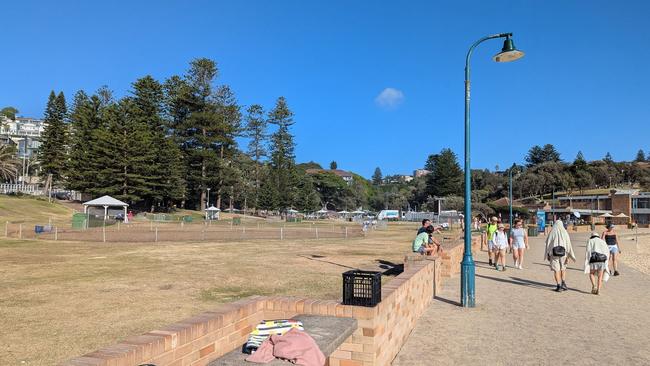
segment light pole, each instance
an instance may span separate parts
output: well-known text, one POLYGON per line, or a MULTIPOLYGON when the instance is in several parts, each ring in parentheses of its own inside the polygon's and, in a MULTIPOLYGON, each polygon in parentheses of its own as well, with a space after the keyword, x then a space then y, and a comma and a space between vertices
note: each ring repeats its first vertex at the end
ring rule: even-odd
POLYGON ((516 166, 513 162, 513 164, 509 170, 509 188, 508 192, 509 196, 508 200, 509 202, 509 238, 512 234, 512 228, 513 222, 512 218, 513 214, 512 210, 513 206, 513 196, 512 187, 513 183, 512 181, 513 177, 512 176, 512 171, 516 166))
POLYGON ((206 205, 208 209, 210 207, 209 203, 209 199, 210 197, 209 198, 210 190, 212 188, 206 188, 207 192, 207 201, 206 205))
POLYGON ((464 209, 465 213, 464 218, 465 222, 464 241, 464 253, 461 265, 461 307, 475 307, 475 267, 471 251, 471 214, 471 177, 470 154, 470 61, 473 50, 481 43, 487 40, 501 38, 505 38, 502 51, 493 57, 494 62, 508 62, 516 60, 524 56, 524 53, 516 49, 511 39, 512 33, 501 33, 481 38, 472 45, 469 49, 466 57, 465 74, 465 112, 464 116, 465 128, 465 134, 464 138, 465 148, 464 176, 465 180, 465 198, 464 209))

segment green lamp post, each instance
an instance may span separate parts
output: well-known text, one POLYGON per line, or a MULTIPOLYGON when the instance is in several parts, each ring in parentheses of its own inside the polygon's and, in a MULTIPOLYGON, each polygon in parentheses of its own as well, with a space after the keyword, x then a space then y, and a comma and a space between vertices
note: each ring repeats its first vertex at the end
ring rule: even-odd
POLYGON ((481 43, 487 40, 499 38, 505 38, 502 51, 493 57, 494 62, 508 62, 516 60, 524 56, 523 52, 516 49, 511 38, 512 33, 501 33, 482 38, 477 41, 470 47, 466 57, 465 74, 465 149, 464 176, 465 180, 464 213, 464 253, 461 265, 461 307, 475 307, 475 267, 471 250, 471 176, 470 153, 470 61, 473 50, 481 43))

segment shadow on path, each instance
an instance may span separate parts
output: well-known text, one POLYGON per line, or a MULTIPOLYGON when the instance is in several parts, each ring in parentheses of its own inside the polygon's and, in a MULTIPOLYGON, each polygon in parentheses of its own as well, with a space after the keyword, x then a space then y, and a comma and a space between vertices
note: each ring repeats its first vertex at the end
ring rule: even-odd
MULTIPOLYGON (((533 262, 533 264, 547 267, 550 265, 547 263, 546 263, 533 262)), ((582 271, 581 269, 569 267, 567 265, 567 269, 570 270, 583 272, 582 271)))
POLYGON ((459 301, 455 301, 441 297, 435 295, 434 300, 440 301, 444 303, 456 306, 461 306, 461 304, 459 301))
MULTIPOLYGON (((545 289, 554 290, 557 285, 546 283, 516 277, 509 277, 511 279, 499 278, 477 274, 476 273, 476 277, 479 277, 492 280, 499 282, 508 283, 523 286, 541 289, 545 289)), ((584 291, 571 288, 568 290, 585 294, 590 294, 584 291)))

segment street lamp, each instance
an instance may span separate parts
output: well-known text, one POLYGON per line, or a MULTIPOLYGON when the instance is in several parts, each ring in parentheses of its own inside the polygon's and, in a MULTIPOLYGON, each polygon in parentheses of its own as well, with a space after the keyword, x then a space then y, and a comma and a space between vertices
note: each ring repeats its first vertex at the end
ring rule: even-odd
POLYGON ((461 263, 461 306, 466 307, 475 307, 475 267, 471 250, 471 214, 471 179, 470 156, 470 60, 473 50, 481 43, 487 40, 499 38, 505 38, 502 50, 492 58, 496 62, 508 62, 516 60, 524 56, 523 52, 516 49, 511 38, 512 33, 501 33, 482 38, 475 42, 469 49, 466 57, 465 74, 465 112, 464 116, 465 128, 465 160, 464 164, 465 190, 465 195, 464 212, 465 210, 464 252, 463 259, 461 263))
POLYGON ((210 189, 212 188, 206 188, 207 192, 207 202, 206 206, 209 208, 210 207, 209 203, 209 199, 210 189))
POLYGON ((513 214, 512 210, 513 206, 513 199, 512 184, 513 186, 512 178, 513 180, 512 174, 513 170, 516 166, 517 165, 513 163, 512 167, 509 170, 509 193, 508 191, 509 197, 508 199, 509 203, 509 238, 512 234, 512 228, 513 222, 512 218, 513 214))

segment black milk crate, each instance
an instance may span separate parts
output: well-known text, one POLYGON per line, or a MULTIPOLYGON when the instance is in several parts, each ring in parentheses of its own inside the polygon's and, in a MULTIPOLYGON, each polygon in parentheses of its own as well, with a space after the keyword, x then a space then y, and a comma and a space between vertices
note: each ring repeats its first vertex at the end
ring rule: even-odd
POLYGON ((381 301, 381 272, 357 270, 352 270, 343 273, 343 304, 346 305, 373 307, 381 301))

